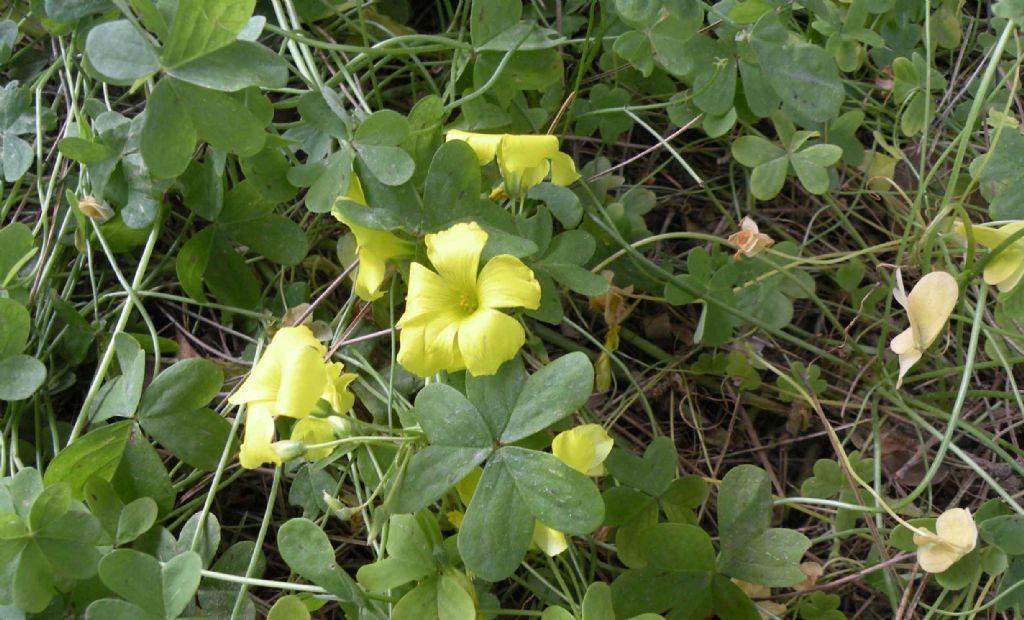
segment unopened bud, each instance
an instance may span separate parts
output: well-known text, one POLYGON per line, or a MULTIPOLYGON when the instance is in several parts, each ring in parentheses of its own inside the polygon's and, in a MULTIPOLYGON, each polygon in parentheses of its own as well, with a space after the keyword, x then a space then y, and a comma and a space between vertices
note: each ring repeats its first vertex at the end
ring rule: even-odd
POLYGON ((327 418, 332 427, 332 431, 335 437, 341 439, 352 436, 353 432, 351 420, 346 417, 334 415, 327 418))
POLYGON ((310 412, 312 416, 319 418, 328 418, 334 415, 334 410, 330 403, 325 399, 321 398, 315 405, 312 411, 310 412))
POLYGON ((281 458, 284 463, 296 458, 306 455, 306 446, 302 441, 285 440, 273 442, 272 446, 274 450, 281 458))
POLYGON ((106 204, 101 202, 91 195, 85 195, 78 202, 78 208, 85 216, 96 221, 101 224, 106 222, 112 218, 114 214, 113 210, 106 204))

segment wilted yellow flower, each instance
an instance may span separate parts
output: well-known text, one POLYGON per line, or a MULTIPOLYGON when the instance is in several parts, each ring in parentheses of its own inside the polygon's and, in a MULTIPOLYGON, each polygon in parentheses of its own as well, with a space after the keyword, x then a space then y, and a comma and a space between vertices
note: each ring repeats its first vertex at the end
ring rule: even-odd
POLYGON ((570 156, 559 151, 558 137, 546 135, 480 134, 453 129, 447 132, 445 140, 461 140, 467 142, 476 154, 480 165, 484 165, 497 158, 507 194, 514 196, 522 195, 531 187, 540 183, 550 174, 552 184, 563 186, 570 185, 580 177, 570 156))
MULTIPOLYGON (((570 467, 581 473, 591 476, 603 476, 606 472, 603 463, 613 447, 613 440, 599 424, 587 424, 559 433, 552 442, 552 453, 570 467)), ((539 521, 535 521, 533 543, 545 553, 550 556, 558 555, 568 547, 564 533, 549 527, 539 521)))
MULTIPOLYGON (((765 599, 771 595, 771 587, 750 583, 734 578, 732 580, 750 599, 765 599)), ((774 616, 782 616, 786 610, 786 605, 768 600, 756 600, 754 602, 758 609, 759 614, 762 619, 768 620, 774 616)))
MULTIPOLYGON (((367 228, 354 223, 336 210, 332 210, 332 215, 351 230, 356 242, 359 264, 355 282, 355 294, 365 301, 372 301, 382 296, 381 286, 386 274, 387 260, 409 257, 413 254, 413 244, 389 232, 367 228)), ((345 198, 351 201, 366 206, 366 201, 358 177, 353 173, 350 178, 349 188, 345 198)))
MULTIPOLYGON (((995 285, 1001 291, 1005 292, 1014 288, 1024 276, 1024 236, 1001 250, 998 254, 990 258, 984 269, 983 274, 984 281, 990 285, 995 285)), ((1024 228, 1024 221, 1018 221, 997 228, 981 225, 970 225, 974 241, 990 249, 994 249, 1002 244, 1014 234, 1024 228)), ((963 238, 967 236, 963 223, 956 220, 953 225, 954 232, 963 238)))
POLYGON ((497 255, 479 270, 480 256, 489 235, 475 223, 461 223, 439 233, 426 235, 427 254, 436 272, 418 263, 411 263, 406 310, 396 325, 401 328, 398 361, 412 373, 424 378, 442 370, 453 372, 465 369, 473 375, 493 375, 504 361, 513 357, 525 341, 525 330, 516 319, 498 310, 519 307, 537 309, 542 291, 532 271, 517 258, 510 255, 497 255))
POLYGON ((734 233, 727 238, 728 242, 739 247, 734 257, 738 261, 743 255, 751 257, 774 245, 774 240, 766 234, 760 233, 758 225, 750 217, 744 216, 740 222, 740 231, 734 233))
POLYGON ((936 339, 942 331, 958 300, 959 290, 955 279, 948 273, 940 271, 927 274, 919 281, 908 296, 905 291, 900 270, 896 270, 897 287, 893 291, 894 298, 907 312, 910 325, 907 329, 892 339, 890 343, 891 350, 899 356, 899 371, 897 388, 901 386, 904 376, 921 358, 924 352, 936 339))
POLYGON ((110 220, 114 215, 114 211, 105 203, 90 195, 84 195, 78 202, 78 208, 85 216, 101 224, 110 220))
POLYGON ((932 533, 926 530, 920 530, 914 534, 913 540, 918 547, 918 561, 924 571, 931 573, 942 573, 957 561, 969 553, 976 547, 978 532, 974 519, 968 510, 961 508, 954 508, 946 511, 939 516, 935 524, 936 533, 932 533))
POLYGON ((230 404, 247 405, 245 433, 239 456, 241 465, 246 468, 254 468, 268 462, 279 463, 283 460, 272 444, 275 433, 274 423, 277 416, 307 418, 320 399, 326 400, 337 412, 344 412, 351 408, 354 398, 347 388, 356 375, 342 373, 343 365, 339 363, 327 363, 323 360, 326 350, 307 326, 283 328, 276 333, 263 355, 253 368, 249 376, 229 399, 230 404))

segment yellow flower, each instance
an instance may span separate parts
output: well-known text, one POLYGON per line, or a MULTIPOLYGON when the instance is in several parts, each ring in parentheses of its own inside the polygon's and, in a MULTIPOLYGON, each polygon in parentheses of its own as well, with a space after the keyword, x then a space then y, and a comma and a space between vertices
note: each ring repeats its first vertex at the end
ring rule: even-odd
POLYGON ((919 281, 908 296, 905 291, 900 270, 896 270, 897 287, 893 292, 894 298, 907 312, 910 326, 890 341, 890 349, 899 356, 899 371, 897 388, 901 386, 904 376, 921 358, 924 352, 940 335, 958 300, 959 290, 955 279, 948 273, 940 271, 927 274, 919 281))
POLYGON ((517 258, 509 255, 494 256, 483 268, 478 270, 480 257, 488 236, 476 223, 461 223, 439 233, 426 235, 427 254, 437 273, 418 263, 411 263, 406 310, 396 325, 401 328, 398 361, 407 369, 422 378, 443 370, 453 372, 465 369, 474 375, 493 375, 501 364, 513 357, 525 341, 525 331, 517 320, 497 309, 521 307, 536 309, 540 302, 540 287, 531 270, 517 258))
MULTIPOLYGON (((331 214, 351 230, 356 240, 357 254, 359 265, 355 281, 355 291, 357 296, 365 301, 372 301, 382 296, 381 286, 385 278, 387 261, 411 256, 413 252, 412 244, 389 232, 367 228, 354 223, 334 209, 331 214)), ((365 206, 366 202, 358 177, 352 174, 346 199, 365 206)))
POLYGON ((957 561, 969 553, 976 547, 978 531, 972 516, 968 510, 961 508, 955 508, 946 511, 938 517, 935 525, 936 533, 925 530, 920 530, 914 534, 913 540, 918 547, 918 561, 924 571, 931 573, 942 573, 957 561))
POLYGON ((603 427, 597 424, 586 424, 558 434, 552 442, 552 454, 574 469, 589 476, 603 476, 606 472, 603 463, 613 447, 613 441, 603 427))
MULTIPOLYGON (((997 286, 999 290, 1005 292, 1014 288, 1024 276, 1024 236, 1012 243, 990 259, 984 268, 983 277, 986 283, 997 286)), ((980 225, 971 225, 972 236, 976 242, 990 249, 995 249, 1017 232, 1024 228, 1024 221, 1018 221, 996 228, 980 225)), ((962 221, 955 221, 953 225, 954 230, 959 236, 967 238, 966 232, 962 221)))
POLYGON ((234 405, 247 405, 245 433, 239 456, 242 467, 251 469, 266 463, 281 463, 281 457, 274 448, 273 441, 275 432, 274 423, 277 416, 306 418, 321 398, 327 400, 336 411, 344 412, 351 408, 355 398, 346 389, 356 375, 342 373, 343 365, 339 363, 327 363, 322 360, 327 351, 307 326, 283 328, 276 333, 263 355, 240 387, 228 400, 234 405))
POLYGON ((453 129, 447 132, 446 140, 461 140, 467 142, 476 154, 480 165, 485 165, 496 158, 508 193, 513 196, 521 196, 531 187, 540 183, 550 174, 552 184, 568 187, 580 177, 571 156, 559 151, 558 137, 546 135, 480 134, 453 129))
MULTIPOLYGON (((559 433, 552 442, 552 453, 567 465, 579 472, 589 476, 603 476, 606 472, 603 463, 613 447, 613 440, 599 424, 587 424, 559 433)), ((545 553, 550 556, 558 555, 568 547, 564 533, 549 527, 539 521, 535 521, 533 543, 545 553)))
POLYGON ((760 233, 758 225, 749 217, 744 216, 740 222, 740 231, 730 235, 727 239, 728 242, 739 247, 734 257, 737 261, 744 255, 750 257, 754 256, 764 250, 769 248, 774 244, 774 240, 766 234, 760 233))

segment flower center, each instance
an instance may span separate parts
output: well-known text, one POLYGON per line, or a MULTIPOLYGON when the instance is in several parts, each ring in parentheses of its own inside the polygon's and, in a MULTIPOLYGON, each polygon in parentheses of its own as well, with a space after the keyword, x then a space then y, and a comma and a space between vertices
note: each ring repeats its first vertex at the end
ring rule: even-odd
POLYGON ((475 295, 464 293, 460 295, 459 302, 459 306, 468 313, 472 313, 476 311, 478 307, 478 303, 475 295))

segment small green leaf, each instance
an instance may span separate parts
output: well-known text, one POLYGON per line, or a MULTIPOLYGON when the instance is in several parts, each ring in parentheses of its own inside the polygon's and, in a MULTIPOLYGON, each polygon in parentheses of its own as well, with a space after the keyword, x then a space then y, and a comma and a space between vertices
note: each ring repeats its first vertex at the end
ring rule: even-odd
POLYGON ((223 373, 217 365, 202 358, 190 358, 177 362, 163 371, 156 377, 145 391, 141 400, 138 413, 140 419, 163 416, 175 413, 193 411, 207 405, 217 394, 223 385, 223 373))
POLYGON ((123 545, 133 541, 152 527, 158 517, 158 508, 156 503, 152 498, 144 497, 133 501, 125 506, 119 517, 115 538, 115 544, 123 545))

